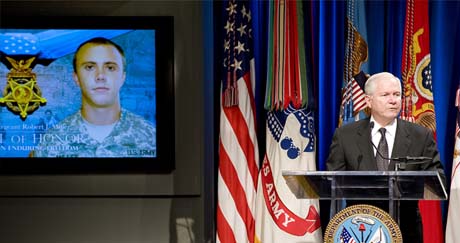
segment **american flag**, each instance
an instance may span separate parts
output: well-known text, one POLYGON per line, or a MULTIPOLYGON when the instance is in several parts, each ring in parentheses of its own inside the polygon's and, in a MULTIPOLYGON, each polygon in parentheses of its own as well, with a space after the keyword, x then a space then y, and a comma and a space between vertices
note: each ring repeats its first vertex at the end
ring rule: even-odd
POLYGON ((348 102, 352 101, 353 103, 353 115, 365 108, 367 107, 366 105, 365 98, 365 94, 363 90, 358 83, 353 77, 347 84, 344 90, 342 97, 342 106, 345 106, 348 102))
POLYGON ((224 2, 225 18, 223 48, 224 54, 222 64, 223 69, 220 124, 218 184, 217 227, 216 242, 254 242, 254 212, 259 160, 255 123, 255 106, 253 90, 254 80, 254 65, 251 30, 251 15, 248 2, 231 0, 224 2))
POLYGON ((342 231, 340 237, 341 242, 346 243, 356 243, 356 241, 354 239, 350 234, 346 228, 342 228, 344 229, 342 231))

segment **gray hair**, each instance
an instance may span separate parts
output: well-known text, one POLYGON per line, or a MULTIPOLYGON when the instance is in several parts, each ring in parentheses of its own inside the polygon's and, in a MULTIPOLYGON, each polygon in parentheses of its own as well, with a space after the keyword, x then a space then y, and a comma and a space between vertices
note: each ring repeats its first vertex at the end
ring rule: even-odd
POLYGON ((375 81, 381 79, 388 79, 396 81, 400 84, 400 88, 401 87, 401 83, 399 78, 388 72, 379 72, 381 73, 377 73, 369 77, 365 84, 364 89, 365 93, 368 95, 372 95, 375 91, 375 81))

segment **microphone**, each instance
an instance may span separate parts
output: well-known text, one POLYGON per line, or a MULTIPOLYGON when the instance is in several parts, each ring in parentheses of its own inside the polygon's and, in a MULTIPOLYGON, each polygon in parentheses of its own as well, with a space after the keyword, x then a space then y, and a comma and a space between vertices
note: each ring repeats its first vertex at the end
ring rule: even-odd
POLYGON ((419 156, 406 156, 404 157, 399 157, 391 158, 392 160, 401 162, 414 161, 421 161, 432 160, 432 158, 431 157, 419 156))
POLYGON ((397 161, 399 163, 396 163, 395 168, 397 170, 405 170, 407 165, 425 164, 426 163, 431 161, 433 159, 429 157, 420 156, 418 157, 406 156, 404 157, 400 157, 392 158, 393 161, 397 161))
POLYGON ((388 158, 382 155, 375 144, 373 143, 372 138, 372 130, 374 126, 374 122, 371 122, 370 125, 371 134, 370 135, 370 141, 373 147, 376 149, 377 155, 386 160, 398 162, 395 168, 398 169, 398 168, 402 170, 406 169, 407 164, 408 165, 423 164, 427 162, 427 161, 431 161, 433 159, 431 157, 419 156, 410 156, 400 157, 388 158))

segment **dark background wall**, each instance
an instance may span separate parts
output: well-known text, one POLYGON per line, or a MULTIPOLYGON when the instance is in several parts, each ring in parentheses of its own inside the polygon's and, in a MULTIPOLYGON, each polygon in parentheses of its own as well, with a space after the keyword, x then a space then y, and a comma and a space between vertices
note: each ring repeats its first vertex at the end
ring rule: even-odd
POLYGON ((176 169, 172 173, 160 174, 133 174, 39 175, 0 175, 0 242, 17 243, 33 242, 38 243, 109 243, 127 242, 131 243, 158 242, 208 242, 213 228, 207 224, 204 215, 209 215, 211 205, 204 190, 205 178, 204 171, 207 158, 212 158, 205 146, 212 146, 212 142, 205 138, 205 127, 206 122, 204 105, 210 97, 204 94, 202 1, 18 1, 0 0, 0 11, 2 15, 6 14, 30 16, 62 15, 91 16, 138 16, 161 15, 174 16, 175 54, 175 158, 176 169))

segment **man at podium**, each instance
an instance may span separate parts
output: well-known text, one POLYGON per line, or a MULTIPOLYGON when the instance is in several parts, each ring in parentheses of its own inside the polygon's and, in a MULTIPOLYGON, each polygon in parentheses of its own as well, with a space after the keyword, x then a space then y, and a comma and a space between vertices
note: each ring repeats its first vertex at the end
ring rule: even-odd
MULTIPOLYGON (((425 163, 407 163, 405 171, 430 170, 438 170, 445 181, 445 176, 437 147, 431 130, 416 124, 397 118, 401 109, 401 103, 402 90, 400 80, 390 73, 384 72, 372 75, 365 84, 366 103, 371 110, 371 117, 341 127, 336 129, 331 143, 329 156, 326 163, 328 171, 362 171, 395 170, 395 161, 390 158, 428 157, 425 163)), ((402 201, 400 207, 400 226, 403 238, 408 242, 423 242, 421 219, 417 201, 402 201)), ((346 206, 362 203, 374 205, 388 212, 388 202, 365 201, 367 202, 348 201, 346 206)))

